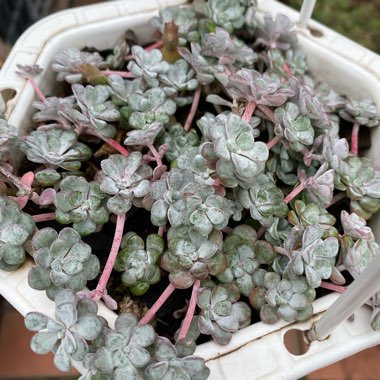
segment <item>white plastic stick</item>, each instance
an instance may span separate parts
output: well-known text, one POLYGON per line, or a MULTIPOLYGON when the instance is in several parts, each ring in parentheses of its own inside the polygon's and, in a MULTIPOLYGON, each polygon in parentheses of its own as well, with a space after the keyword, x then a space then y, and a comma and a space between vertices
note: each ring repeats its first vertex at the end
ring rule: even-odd
POLYGON ((377 254, 370 264, 365 270, 330 307, 326 312, 314 325, 307 335, 307 336, 310 341, 317 340, 323 340, 327 338, 336 327, 350 316, 376 293, 380 288, 380 254, 377 254))
POLYGON ((310 19, 314 9, 316 2, 316 0, 304 0, 301 8, 300 13, 298 24, 299 28, 305 28, 307 25, 310 19))

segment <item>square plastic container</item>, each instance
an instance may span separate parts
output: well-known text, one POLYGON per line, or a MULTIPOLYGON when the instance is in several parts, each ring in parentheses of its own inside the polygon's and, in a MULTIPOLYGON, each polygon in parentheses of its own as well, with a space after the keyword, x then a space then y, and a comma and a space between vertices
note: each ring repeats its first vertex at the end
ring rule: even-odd
MULTIPOLYGON (((0 93, 7 105, 6 114, 9 123, 19 128, 20 133, 24 134, 30 128, 33 111, 31 104, 35 96, 29 83, 15 74, 16 64, 37 64, 46 70, 35 79, 45 94, 54 94, 55 74, 49 69, 52 58, 63 48, 92 46, 103 49, 114 45, 126 29, 134 29, 141 44, 150 42, 154 30, 148 23, 149 19, 165 6, 185 4, 183 0, 128 0, 105 3, 63 11, 46 18, 31 27, 20 38, 14 47, 0 73, 0 93)), ((373 332, 369 325, 370 309, 364 306, 355 314, 355 320, 342 323, 325 341, 312 343, 305 354, 296 356, 289 353, 284 344, 284 334, 291 329, 307 330, 337 298, 338 294, 331 294, 314 301, 315 314, 312 319, 303 323, 288 324, 284 322, 268 325, 261 322, 250 326, 233 335, 231 342, 226 347, 211 342, 200 345, 195 354, 204 357, 211 370, 210 379, 290 379, 294 380, 364 349, 380 343, 380 332, 373 332)), ((380 107, 380 57, 318 23, 311 21, 307 29, 299 29, 299 46, 306 53, 310 70, 317 79, 323 80, 340 92, 355 98, 365 97, 370 98, 380 107)), ((41 292, 33 290, 28 286, 27 275, 32 263, 31 259, 15 272, 0 272, 0 293, 24 315, 31 311, 38 311, 54 316, 54 304, 41 292)), ((259 0, 259 9, 256 16, 260 21, 265 11, 272 14, 283 13, 295 22, 299 19, 297 12, 273 0, 259 0)), ((372 147, 367 154, 379 164, 380 130, 375 128, 372 132, 372 147)), ((117 316, 100 303, 100 312, 112 325, 117 316)), ((376 236, 380 238, 380 226, 378 217, 371 222, 376 236)))

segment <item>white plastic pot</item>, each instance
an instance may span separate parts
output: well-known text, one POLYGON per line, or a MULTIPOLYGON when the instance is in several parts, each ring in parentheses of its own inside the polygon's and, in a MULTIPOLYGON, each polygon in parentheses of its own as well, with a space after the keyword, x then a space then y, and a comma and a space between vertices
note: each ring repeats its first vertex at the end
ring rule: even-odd
MULTIPOLYGON (((35 79, 45 94, 54 94, 55 74, 48 69, 54 55, 63 48, 92 46, 101 49, 112 46, 126 29, 134 29, 142 44, 151 41, 153 28, 146 23, 160 9, 170 5, 184 4, 185 0, 129 0, 110 2, 64 11, 48 17, 31 27, 17 42, 0 73, 0 92, 7 103, 6 115, 10 123, 20 129, 20 133, 24 133, 30 127, 33 110, 30 105, 35 96, 30 84, 15 74, 16 64, 37 64, 46 70, 35 79)), ((211 342, 199 346, 196 353, 205 358, 211 370, 211 379, 296 379, 364 349, 380 343, 380 332, 373 332, 369 326, 370 310, 364 306, 356 313, 354 321, 345 321, 325 341, 312 343, 307 353, 297 356, 290 354, 284 346, 284 334, 291 329, 307 330, 337 298, 336 293, 314 301, 315 316, 306 323, 288 324, 282 321, 274 325, 268 325, 260 322, 234 334, 230 344, 224 347, 211 342)), ((373 99, 380 108, 380 57, 370 51, 311 20, 308 28, 299 30, 299 45, 306 53, 310 69, 316 78, 325 81, 338 91, 356 98, 365 97, 373 99)), ((31 289, 27 282, 27 274, 32 264, 31 260, 14 272, 0 272, 0 292, 21 314, 36 310, 50 315, 54 315, 54 304, 41 292, 31 289)), ((273 0, 260 0, 259 4, 258 19, 267 11, 272 14, 283 13, 297 23, 298 17, 297 12, 273 0)), ((375 154, 380 150, 380 128, 373 131, 372 147, 367 154, 380 164, 380 156, 375 154)), ((112 325, 117 315, 100 304, 100 312, 112 325)), ((380 237, 379 216, 371 223, 376 235, 380 237)))

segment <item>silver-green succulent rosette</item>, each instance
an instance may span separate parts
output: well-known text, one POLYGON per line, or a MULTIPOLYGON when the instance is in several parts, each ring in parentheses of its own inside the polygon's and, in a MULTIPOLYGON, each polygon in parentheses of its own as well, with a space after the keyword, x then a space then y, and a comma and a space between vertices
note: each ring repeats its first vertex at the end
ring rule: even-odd
POLYGON ((207 335, 211 335, 216 342, 223 345, 228 344, 231 339, 233 333, 249 325, 251 317, 251 310, 247 304, 243 302, 238 302, 240 295, 238 287, 233 284, 218 285, 213 288, 205 287, 200 289, 198 295, 197 303, 201 310, 198 321, 199 328, 201 333, 207 335))
POLYGON ((209 377, 210 371, 208 367, 206 367, 204 359, 196 356, 181 356, 177 347, 172 344, 169 339, 162 337, 157 337, 153 345, 149 349, 150 352, 155 362, 147 367, 144 372, 145 380, 174 380, 178 379, 195 380, 205 380, 209 377))
POLYGON ((84 359, 84 367, 89 371, 79 378, 82 380, 99 379, 120 380, 130 379, 135 380, 140 378, 139 374, 143 373, 143 371, 152 361, 151 355, 148 349, 155 342, 156 336, 154 329, 151 325, 138 325, 138 319, 133 315, 129 313, 119 315, 115 322, 115 329, 106 331, 103 338, 105 344, 94 352, 88 353, 84 359))
POLYGON ((87 145, 77 142, 78 138, 78 134, 71 130, 65 130, 58 128, 54 128, 46 131, 33 131, 27 136, 19 140, 20 144, 20 148, 27 156, 28 160, 37 163, 43 164, 50 168, 61 168, 72 171, 79 170, 81 166, 81 162, 86 161, 92 156, 92 151, 87 145))
POLYGON ((254 183, 249 189, 239 188, 237 196, 239 201, 245 209, 249 209, 252 218, 260 222, 264 226, 269 227, 273 222, 275 217, 283 217, 288 213, 288 208, 284 201, 284 195, 274 182, 270 174, 261 174, 254 178, 254 183))
POLYGON ((23 245, 31 235, 35 228, 35 224, 31 216, 21 211, 20 210, 16 202, 11 201, 10 198, 1 196, 0 199, 0 269, 7 271, 12 271, 18 268, 25 261, 25 250, 23 245))
POLYGON ((311 303, 315 298, 315 291, 307 282, 306 278, 301 276, 295 276, 294 278, 288 279, 283 279, 274 287, 272 287, 266 292, 265 297, 267 304, 263 305, 260 311, 261 320, 267 323, 275 323, 280 318, 281 318, 288 322, 304 321, 310 318, 313 313, 313 308, 311 303))
POLYGON ((100 334, 105 323, 103 319, 97 315, 97 306, 94 301, 87 299, 79 300, 75 293, 70 290, 63 290, 56 296, 55 303, 55 319, 38 312, 30 312, 25 317, 25 324, 28 329, 37 332, 33 337, 31 341, 31 347, 34 352, 38 354, 46 354, 52 351, 54 352, 54 363, 57 368, 62 371, 67 372, 71 369, 73 361, 82 361, 89 350, 88 342, 97 338, 100 334))
POLYGON ((132 205, 139 205, 142 198, 148 194, 150 189, 150 178, 153 172, 151 168, 147 164, 142 163, 143 157, 140 152, 131 152, 128 157, 118 154, 112 155, 107 159, 103 160, 101 163, 102 170, 100 188, 103 192, 111 196, 107 202, 107 206, 110 212, 117 214, 124 214, 131 209, 132 205))
POLYGON ((55 213, 57 221, 62 224, 66 224, 73 223, 73 228, 82 236, 86 236, 94 232, 98 226, 102 225, 108 222, 109 214, 105 206, 106 200, 106 196, 104 192, 100 190, 100 185, 93 181, 89 182, 83 177, 68 176, 61 181, 60 186, 60 190, 56 194, 54 202, 56 209, 55 213))
POLYGON ((82 241, 78 232, 71 228, 64 228, 59 233, 52 228, 47 227, 38 231, 33 237, 31 244, 34 251, 34 258, 36 265, 28 272, 28 282, 31 287, 38 290, 45 290, 48 297, 53 300, 58 292, 66 288, 76 291, 84 290, 88 280, 93 280, 98 276, 100 269, 100 264, 99 259, 95 255, 91 253, 91 247, 82 241))
POLYGON ((322 279, 328 279, 332 275, 332 271, 336 261, 336 257, 339 251, 339 243, 337 237, 328 237, 327 239, 321 240, 324 233, 323 229, 317 225, 306 227, 302 237, 302 248, 292 251, 289 265, 294 272, 298 275, 305 274, 308 284, 314 288, 320 287, 322 279))
POLYGON ((168 242, 168 250, 164 252, 160 262, 160 267, 169 272, 169 280, 177 289, 185 289, 191 287, 196 280, 204 280, 209 279, 211 275, 216 276, 220 274, 226 269, 227 261, 221 250, 223 236, 221 231, 212 231, 207 240, 197 240, 195 235, 190 234, 187 226, 171 227, 168 232, 167 236, 168 242))
POLYGON ((225 272, 218 276, 219 280, 224 283, 235 283, 238 287, 242 295, 248 296, 252 291, 255 285, 254 274, 257 269, 260 265, 272 263, 276 255, 273 246, 269 243, 265 241, 257 241, 256 233, 254 229, 247 225, 240 225, 234 229, 232 233, 224 240, 223 249, 226 255, 228 262, 228 266, 225 272))
POLYGON ((245 188, 249 188, 253 183, 255 177, 264 171, 266 162, 269 155, 268 149, 264 143, 254 141, 259 132, 250 124, 244 121, 238 116, 232 113, 226 114, 221 114, 216 117, 214 123, 208 126, 208 133, 212 141, 201 144, 200 151, 203 157, 208 160, 215 170, 222 184, 228 187, 235 187, 239 185, 245 188))
POLYGON ((122 283, 128 287, 133 295, 138 296, 142 295, 149 289, 150 285, 154 284, 160 281, 160 270, 158 265, 160 257, 164 249, 164 241, 162 237, 156 234, 151 234, 146 238, 146 242, 134 232, 129 232, 123 236, 121 244, 121 249, 117 257, 114 267, 115 271, 123 272, 121 277, 122 283))

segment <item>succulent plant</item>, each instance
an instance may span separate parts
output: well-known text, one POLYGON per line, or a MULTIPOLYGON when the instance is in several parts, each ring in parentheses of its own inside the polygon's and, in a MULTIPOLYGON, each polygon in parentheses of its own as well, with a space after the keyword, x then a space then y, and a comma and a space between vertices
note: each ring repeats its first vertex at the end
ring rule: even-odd
POLYGON ((127 136, 125 140, 124 139, 124 144, 128 146, 134 146, 138 145, 145 146, 152 146, 156 138, 163 129, 163 125, 157 122, 152 122, 154 123, 144 124, 141 129, 137 129, 127 132, 127 136))
POLYGON ((146 124, 156 122, 164 124, 169 121, 169 116, 174 114, 176 110, 176 105, 173 100, 167 98, 164 91, 159 88, 152 88, 140 94, 136 93, 130 96, 128 100, 130 108, 132 112, 128 121, 131 126, 138 129, 142 129, 146 124))
POLYGON ((298 178, 295 169, 298 163, 291 154, 286 147, 282 144, 278 144, 272 148, 272 157, 269 158, 266 164, 267 171, 271 173, 287 185, 294 186, 298 182, 298 178))
POLYGON ((169 272, 169 280, 176 288, 183 289, 189 288, 197 279, 202 280, 208 279, 210 275, 215 276, 223 272, 227 265, 226 258, 221 252, 221 248, 223 237, 221 231, 212 231, 207 241, 200 241, 191 236, 186 225, 179 227, 171 227, 168 232, 167 236, 168 240, 168 250, 162 255, 160 266, 165 270, 169 272))
MULTIPOLYGON (((56 97, 48 97, 43 101, 35 101, 32 103, 33 107, 40 110, 33 115, 33 120, 38 123, 50 122, 54 121, 58 123, 60 127, 67 130, 72 129, 72 125, 70 121, 63 115, 69 109, 75 105, 76 101, 74 96, 69 96, 64 98, 56 97)), ((43 128, 39 127, 40 131, 43 128)))
POLYGON ((98 348, 96 352, 87 354, 84 360, 84 367, 90 370, 79 379, 85 380, 90 379, 139 379, 138 374, 141 373, 146 366, 151 363, 151 355, 147 348, 155 342, 156 337, 156 333, 151 325, 139 325, 136 317, 129 313, 118 315, 115 324, 115 328, 106 332, 104 338, 104 346, 98 348))
POLYGON ((193 68, 183 59, 180 59, 170 66, 168 71, 159 75, 159 79, 161 83, 162 89, 167 96, 173 99, 175 103, 179 106, 183 106, 191 103, 193 98, 190 96, 182 96, 180 93, 184 91, 194 91, 198 86, 198 81, 194 78, 195 72, 193 68))
POLYGON ((45 290, 49 298, 53 300, 58 292, 66 288, 75 291, 81 291, 86 285, 87 281, 95 279, 99 275, 100 266, 99 259, 91 253, 91 247, 83 242, 80 235, 73 228, 63 228, 59 234, 51 227, 47 227, 38 231, 33 237, 32 244, 36 266, 31 269, 28 274, 28 282, 31 287, 38 290, 45 290))
POLYGON ((123 238, 121 244, 121 249, 118 254, 114 269, 123 273, 121 277, 122 282, 128 287, 133 295, 139 296, 145 293, 148 289, 150 285, 157 283, 160 279, 160 271, 158 266, 160 257, 164 249, 164 242, 162 237, 156 234, 147 235, 146 242, 134 232, 128 232, 123 238))
POLYGON ((281 318, 288 322, 304 321, 310 318, 313 313, 313 308, 311 303, 315 297, 315 291, 307 282, 305 277, 299 276, 295 276, 294 278, 290 279, 283 278, 275 287, 272 287, 266 292, 265 297, 267 304, 263 305, 260 311, 260 316, 263 321, 267 323, 275 323, 280 318, 281 318))
POLYGON ((286 15, 280 14, 276 15, 275 20, 268 12, 264 16, 264 24, 259 29, 258 34, 258 38, 256 42, 264 45, 269 49, 287 49, 293 44, 297 43, 297 37, 295 31, 292 30, 294 25, 286 15))
POLYGON ((158 75, 164 73, 168 71, 170 66, 167 62, 162 60, 162 54, 159 50, 155 49, 150 51, 146 51, 141 47, 136 45, 132 47, 131 51, 135 61, 131 61, 128 65, 128 68, 133 75, 141 80, 143 85, 152 88, 159 86, 158 75))
POLYGON ((88 85, 85 87, 79 84, 73 84, 72 89, 81 111, 71 110, 69 114, 67 111, 64 115, 75 123, 79 123, 79 125, 89 126, 95 129, 97 133, 107 138, 115 137, 116 131, 115 127, 108 122, 117 122, 120 118, 120 113, 117 107, 112 101, 108 100, 112 92, 111 87, 104 85, 100 85, 94 86, 88 85))
POLYGON ((217 27, 214 33, 209 33, 204 36, 202 53, 207 56, 218 58, 218 63, 224 65, 228 64, 230 65, 234 64, 238 66, 243 66, 253 67, 254 62, 258 60, 258 56, 254 51, 239 40, 233 37, 225 30, 223 28, 217 27))
POLYGON ((263 172, 265 167, 265 163, 269 155, 268 149, 264 143, 255 141, 258 131, 250 124, 246 122, 232 112, 228 114, 221 114, 216 117, 214 123, 208 126, 208 133, 212 141, 203 143, 200 148, 200 152, 205 159, 210 162, 211 167, 216 169, 216 172, 222 184, 228 187, 235 187, 239 185, 245 188, 249 188, 252 184, 256 176, 263 172))
POLYGON ((151 364, 144 370, 145 380, 174 380, 178 379, 199 380, 206 380, 209 376, 210 372, 209 368, 206 367, 204 359, 196 356, 190 356, 180 357, 178 350, 167 338, 161 337, 157 337, 154 343, 149 350, 156 363, 151 364))
POLYGON ((217 278, 224 283, 235 283, 238 287, 242 295, 248 296, 252 291, 255 285, 253 276, 258 267, 263 264, 270 264, 276 256, 272 245, 265 241, 256 241, 256 233, 254 229, 246 225, 240 225, 234 229, 232 233, 225 240, 223 244, 223 251, 225 252, 228 262, 228 268, 217 278))
POLYGON ((275 116, 279 123, 275 128, 275 134, 280 137, 285 139, 286 141, 294 151, 298 152, 302 151, 304 147, 312 145, 314 141, 314 130, 308 117, 300 114, 298 107, 294 103, 288 102, 284 108, 280 107, 275 110, 275 116))
POLYGON ((256 71, 245 68, 242 68, 241 70, 229 76, 229 82, 226 87, 227 91, 232 98, 237 99, 243 99, 250 102, 254 102, 258 105, 271 106, 277 107, 285 103, 287 99, 295 95, 294 91, 289 87, 282 86, 280 82, 263 75, 256 71))
POLYGON ((164 173, 160 180, 153 182, 151 186, 151 196, 154 201, 151 211, 151 223, 157 226, 164 225, 169 221, 172 226, 179 226, 185 223, 184 218, 184 208, 185 210, 184 194, 194 193, 197 186, 195 182, 193 173, 189 170, 181 170, 173 168, 169 173, 164 173))
POLYGON ((284 218, 275 217, 273 220, 272 224, 266 229, 265 234, 265 240, 276 246, 279 246, 283 244, 283 242, 287 239, 289 235, 291 230, 291 226, 288 221, 284 218))
POLYGON ((349 214, 346 210, 342 210, 340 219, 341 221, 344 233, 346 235, 353 239, 357 240, 361 239, 368 240, 373 240, 374 236, 370 227, 366 225, 366 220, 354 213, 349 214))
POLYGON ((83 360, 89 349, 87 341, 95 340, 100 334, 104 324, 103 320, 97 316, 97 306, 95 302, 87 299, 79 300, 72 290, 65 289, 58 293, 55 299, 55 319, 49 317, 39 312, 30 312, 25 317, 25 326, 32 331, 39 331, 33 337, 31 341, 31 347, 33 351, 39 354, 46 354, 53 350, 54 354, 54 363, 56 367, 62 371, 68 372, 71 369, 72 361, 79 361, 83 360))
POLYGON ((345 120, 362 125, 369 127, 374 127, 380 124, 380 112, 372 101, 368 99, 364 99, 359 101, 351 99, 346 104, 343 110, 339 111, 339 115, 345 120))
POLYGON ((272 59, 273 65, 273 71, 277 72, 281 75, 285 75, 290 76, 290 75, 299 76, 304 75, 308 68, 305 53, 301 50, 295 49, 287 50, 284 56, 281 51, 277 49, 273 49, 270 53, 269 59, 272 59))
POLYGON ((33 162, 45 164, 48 168, 56 168, 60 167, 64 169, 73 171, 78 170, 81 166, 81 162, 87 160, 91 157, 92 153, 91 149, 85 144, 77 142, 78 136, 76 132, 69 130, 64 130, 57 128, 56 128, 45 131, 32 131, 29 135, 19 139, 20 148, 27 156, 28 160, 33 162))
POLYGON ((344 235, 341 240, 341 246, 343 255, 343 263, 345 267, 354 278, 358 277, 367 267, 371 262, 374 256, 380 252, 380 245, 373 240, 368 240, 361 238, 355 241, 350 237, 348 235, 344 235))
POLYGON ((123 106, 128 104, 129 97, 137 93, 143 92, 140 89, 140 82, 138 79, 128 80, 124 80, 121 76, 117 75, 110 75, 107 80, 110 87, 112 91, 111 96, 112 102, 117 105, 123 106))
POLYGON ((233 333, 249 325, 251 317, 251 311, 248 305, 244 302, 238 302, 240 295, 238 287, 233 284, 221 284, 213 288, 205 287, 199 290, 197 303, 201 310, 198 322, 199 328, 201 333, 207 335, 211 335, 216 342, 223 345, 228 344, 233 333))
POLYGON ((245 21, 244 16, 246 10, 246 6, 250 4, 250 2, 241 1, 225 0, 211 0, 207 2, 203 0, 198 0, 195 4, 195 10, 205 15, 208 19, 216 25, 221 26, 231 33, 234 29, 238 29, 243 26, 245 21))
POLYGON ((190 129, 188 132, 184 131, 183 127, 180 123, 170 124, 165 130, 164 133, 159 136, 157 141, 159 145, 167 144, 168 150, 166 151, 165 156, 169 161, 173 161, 185 151, 190 149, 193 147, 199 147, 199 138, 197 133, 195 129, 190 129))
POLYGON ((347 140, 344 138, 340 139, 334 138, 332 134, 327 133, 324 137, 323 142, 323 148, 322 155, 324 160, 329 163, 330 167, 334 169, 335 173, 347 175, 349 171, 349 167, 346 161, 349 155, 349 148, 347 140))
POLYGON ((31 216, 21 211, 20 210, 18 205, 7 197, 1 196, 0 199, 0 269, 7 271, 12 271, 18 268, 23 262, 25 258, 25 250, 23 245, 30 236, 35 228, 35 224, 31 216))
MULTIPOLYGON (((276 287, 281 280, 281 276, 277 273, 273 272, 269 272, 261 268, 253 271, 252 280, 253 287, 249 295, 249 301, 251 306, 256 310, 260 311, 262 307, 266 304, 265 296, 268 290, 276 287)), ((265 322, 270 323, 268 320, 265 322)))
POLYGON ((323 83, 319 83, 315 88, 315 92, 317 96, 320 100, 323 105, 326 112, 329 113, 333 113, 345 106, 346 102, 345 98, 340 95, 334 90, 330 88, 327 84, 323 83))
POLYGON ((274 182, 272 176, 261 173, 257 176, 253 184, 249 189, 239 188, 237 194, 238 199, 245 209, 249 209, 252 218, 258 221, 264 226, 268 227, 272 224, 275 217, 284 217, 289 209, 284 202, 284 195, 274 182))
POLYGON ((200 38, 198 30, 198 21, 195 13, 193 9, 189 7, 180 8, 172 6, 164 9, 160 10, 158 17, 153 17, 151 20, 151 24, 157 28, 158 28, 161 33, 164 33, 164 27, 166 23, 173 22, 178 26, 178 39, 179 45, 184 46, 188 42, 197 42, 200 38))
POLYGON ((340 180, 347 192, 348 197, 351 199, 351 210, 360 216, 367 220, 380 209, 380 195, 379 188, 380 172, 376 169, 368 158, 353 156, 349 156, 346 161, 349 167, 349 172, 345 175, 340 175, 340 180))
POLYGON ((215 190, 210 186, 204 185, 197 188, 197 189, 195 194, 186 195, 185 200, 185 214, 184 212, 185 224, 190 224, 190 232, 199 235, 199 239, 206 238, 211 233, 213 229, 221 230, 227 226, 229 219, 234 213, 234 203, 223 196, 215 194, 215 190))
POLYGON ((13 142, 17 136, 18 132, 16 128, 1 117, 1 113, 0 116, 0 147, 1 147, 7 144, 12 141, 13 142))
POLYGON ((334 266, 339 249, 339 244, 336 237, 329 237, 323 240, 322 239, 324 231, 319 225, 313 225, 306 228, 302 237, 302 248, 298 249, 292 251, 289 266, 297 275, 305 274, 308 283, 311 287, 316 288, 320 286, 321 280, 330 278, 334 266))
POLYGON ((217 64, 217 60, 214 58, 208 58, 203 56, 201 46, 197 43, 191 43, 191 51, 185 48, 179 48, 178 50, 180 54, 191 66, 196 72, 196 78, 200 84, 205 85, 209 84, 213 82, 215 78, 215 74, 224 72, 224 69, 222 65, 217 64))
POLYGON ((59 223, 64 224, 73 223, 73 227, 81 236, 85 236, 94 232, 98 226, 107 223, 109 216, 108 212, 105 207, 106 195, 100 188, 99 184, 93 181, 89 182, 83 177, 69 176, 60 181, 60 190, 56 194, 54 202, 56 209, 56 219, 59 223))
POLYGON ((125 214, 133 205, 137 203, 139 198, 142 198, 148 194, 150 189, 150 184, 149 179, 152 175, 152 169, 147 165, 142 163, 143 158, 141 152, 132 152, 127 158, 119 154, 111 155, 108 159, 101 161, 102 172, 100 188, 103 192, 112 196, 107 202, 107 206, 110 212, 117 214, 125 214))
POLYGON ((57 72, 57 81, 65 81, 71 84, 83 82, 84 78, 82 72, 83 65, 89 64, 95 66, 100 69, 105 68, 107 64, 100 55, 100 54, 96 52, 90 53, 81 51, 76 48, 69 48, 62 51, 55 56, 54 61, 51 67, 54 72, 57 72))
POLYGON ((327 170, 329 165, 325 163, 320 166, 318 170, 314 175, 310 177, 305 180, 304 184, 309 196, 310 200, 320 205, 325 206, 330 204, 333 198, 334 182, 335 173, 333 169, 327 170))
POLYGON ((334 234, 338 237, 338 232, 334 226, 336 222, 335 217, 331 214, 324 208, 314 202, 306 203, 300 200, 296 200, 294 203, 294 211, 290 210, 288 214, 288 219, 291 224, 298 227, 300 229, 305 229, 310 226, 317 226, 323 229, 325 238, 334 234))

